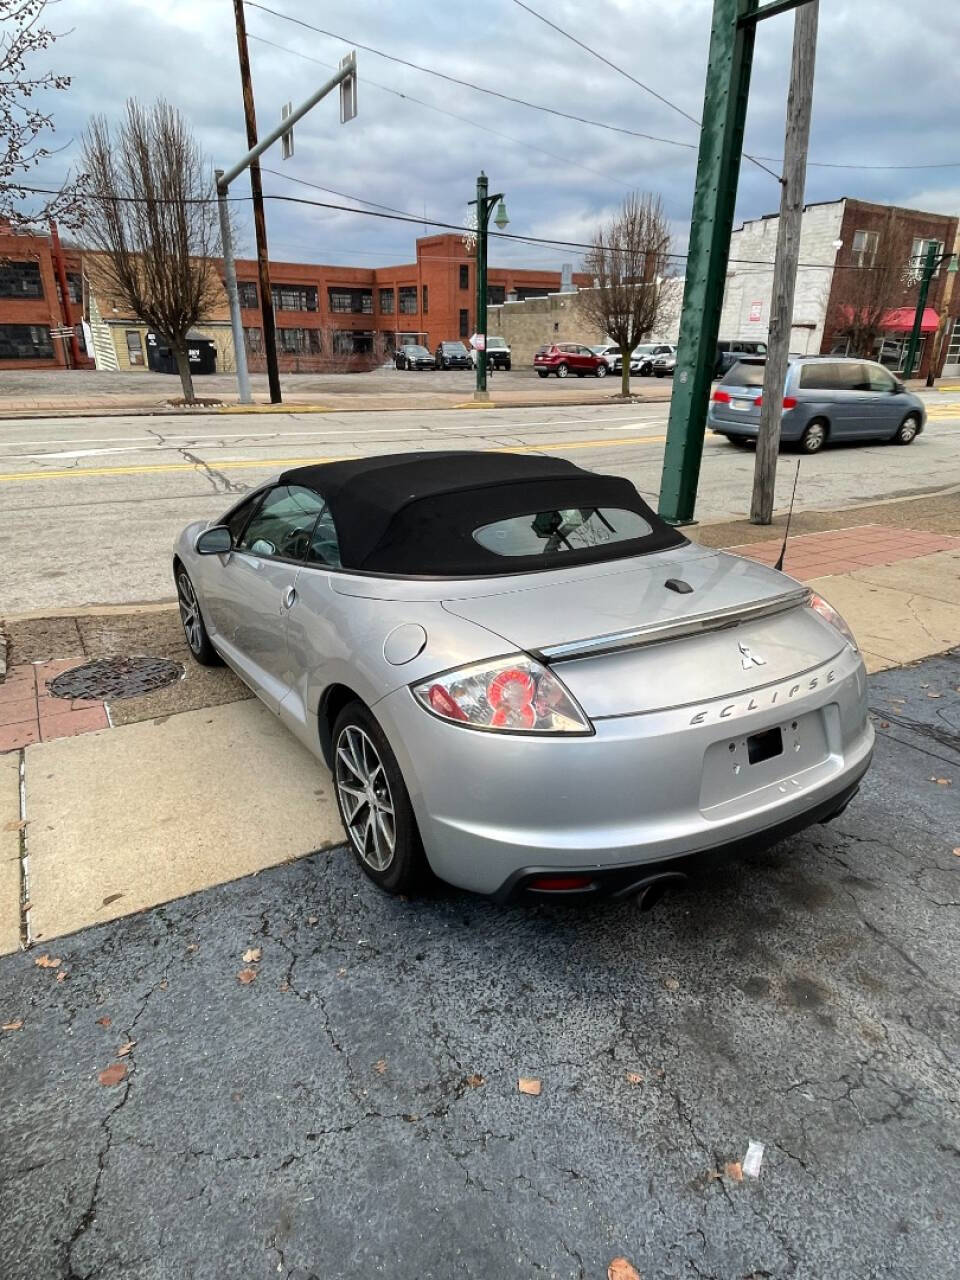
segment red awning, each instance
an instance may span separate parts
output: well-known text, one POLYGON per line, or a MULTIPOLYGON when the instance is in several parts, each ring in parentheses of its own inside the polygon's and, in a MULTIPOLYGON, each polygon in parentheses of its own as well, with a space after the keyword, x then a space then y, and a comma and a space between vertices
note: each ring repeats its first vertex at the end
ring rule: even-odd
MULTIPOLYGON (((884 317, 882 327, 885 331, 911 331, 915 321, 916 312, 914 308, 902 308, 889 311, 884 317)), ((936 332, 939 322, 938 313, 932 308, 926 307, 922 313, 921 332, 926 333, 936 332)))

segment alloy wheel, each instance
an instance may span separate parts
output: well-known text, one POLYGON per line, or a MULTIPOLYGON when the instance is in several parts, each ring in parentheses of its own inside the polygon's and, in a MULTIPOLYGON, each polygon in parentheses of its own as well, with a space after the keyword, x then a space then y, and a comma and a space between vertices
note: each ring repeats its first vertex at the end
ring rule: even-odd
POLYGON ((905 444, 909 444, 913 440, 917 433, 917 420, 913 415, 909 415, 901 425, 897 433, 897 438, 900 443, 905 444))
POLYGON ((335 783, 347 833, 361 859, 372 869, 379 872, 385 871, 393 861, 396 845, 396 821, 394 805, 385 769, 374 744, 368 735, 356 724, 347 724, 341 733, 336 746, 335 783))
POLYGON ((806 453, 815 453, 821 449, 826 439, 826 433, 823 424, 819 422, 813 422, 807 428, 802 437, 802 447, 806 453))
POLYGON ((198 602, 191 581, 185 571, 181 571, 177 578, 179 610, 184 631, 188 644, 194 654, 199 654, 202 647, 202 626, 198 602))

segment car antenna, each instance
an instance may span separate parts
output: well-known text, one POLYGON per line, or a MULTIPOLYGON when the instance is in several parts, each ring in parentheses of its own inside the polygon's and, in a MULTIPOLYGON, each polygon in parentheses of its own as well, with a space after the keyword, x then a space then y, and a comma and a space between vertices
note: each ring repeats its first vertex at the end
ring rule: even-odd
POLYGON ((779 557, 774 567, 779 571, 783 571, 784 562, 797 488, 801 459, 798 457, 790 505, 789 507, 783 542, 779 557))

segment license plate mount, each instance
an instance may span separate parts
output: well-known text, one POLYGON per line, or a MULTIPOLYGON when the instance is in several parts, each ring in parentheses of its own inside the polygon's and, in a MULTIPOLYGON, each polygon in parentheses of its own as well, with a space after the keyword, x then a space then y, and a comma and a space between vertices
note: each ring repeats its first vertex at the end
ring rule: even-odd
POLYGON ((746 399, 732 399, 730 403, 733 410, 742 411, 750 411, 754 406, 754 401, 746 399))

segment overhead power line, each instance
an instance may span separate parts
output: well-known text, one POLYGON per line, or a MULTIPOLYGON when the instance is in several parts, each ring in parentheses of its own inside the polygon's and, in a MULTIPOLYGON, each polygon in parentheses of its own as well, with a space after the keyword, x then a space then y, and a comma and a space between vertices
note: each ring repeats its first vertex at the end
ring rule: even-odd
MULTIPOLYGON (((392 62, 495 98, 561 118, 623 135, 630 136, 690 150, 698 150, 699 144, 642 132, 613 124, 588 118, 516 97, 385 52, 344 35, 327 30, 253 0, 244 0, 245 5, 316 33, 345 43, 392 62)), ((960 160, 918 164, 869 164, 845 162, 826 162, 809 160, 808 166, 824 168, 872 171, 897 171, 960 168, 960 160)), ((781 157, 751 156, 753 160, 780 163, 781 157)), ((587 46, 582 46, 589 52, 605 61, 601 56, 587 46)), ((617 70, 633 80, 624 70, 610 63, 617 70)), ((638 81, 634 81, 650 92, 655 92, 638 81)), ((685 116, 683 109, 668 103, 685 116)), ((425 103, 419 103, 434 110, 441 110, 425 103)), ((695 117, 688 117, 700 127, 695 117)), ((564 36, 570 34, 557 27, 564 36)), ((543 17, 531 9, 534 16, 543 17)), ((272 43, 259 37, 263 43, 272 43)))

